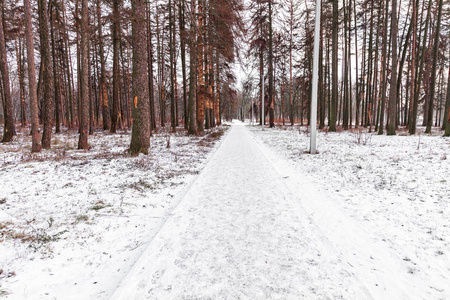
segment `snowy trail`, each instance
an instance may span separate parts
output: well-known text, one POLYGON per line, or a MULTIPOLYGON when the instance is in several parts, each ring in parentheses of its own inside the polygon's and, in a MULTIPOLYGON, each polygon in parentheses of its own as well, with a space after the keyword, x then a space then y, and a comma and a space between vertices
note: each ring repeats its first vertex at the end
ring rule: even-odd
MULTIPOLYGON (((356 226, 356 235, 351 238, 342 238, 352 234, 352 222, 337 222, 335 215, 345 218, 332 207, 330 215, 317 210, 318 218, 313 218, 313 209, 324 210, 324 206, 316 206, 306 199, 307 211, 294 194, 292 174, 285 175, 273 163, 279 163, 261 144, 257 143, 244 126, 235 125, 201 174, 188 191, 174 212, 114 293, 112 299, 340 299, 421 299, 405 288, 404 277, 396 278, 400 268, 388 250, 376 248, 373 254, 380 264, 386 257, 386 264, 392 264, 387 271, 372 270, 375 266, 370 257, 364 257, 367 251, 353 259, 357 251, 371 247, 377 243, 369 237, 360 236, 365 232, 356 226), (346 233, 333 234, 333 230, 348 229, 346 233), (330 227, 326 222, 327 217, 330 221, 330 227), (362 243, 354 243, 360 239, 362 243)), ((317 195, 306 189, 306 196, 311 200, 317 195)))

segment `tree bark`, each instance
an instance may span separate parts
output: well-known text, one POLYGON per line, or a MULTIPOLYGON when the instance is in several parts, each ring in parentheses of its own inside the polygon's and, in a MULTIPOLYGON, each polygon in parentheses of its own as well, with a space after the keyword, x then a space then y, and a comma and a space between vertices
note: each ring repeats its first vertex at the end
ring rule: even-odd
POLYGON ((89 117, 89 78, 88 67, 89 69, 88 60, 88 42, 89 38, 88 25, 88 0, 82 0, 81 25, 81 39, 80 46, 81 56, 80 54, 81 62, 81 86, 80 109, 80 127, 79 134, 78 149, 88 150, 89 117))
POLYGON ((188 105, 187 100, 187 94, 186 63, 186 53, 185 30, 185 0, 179 0, 179 17, 180 39, 180 50, 182 69, 183 93, 183 98, 184 120, 184 125, 185 129, 188 129, 189 123, 188 105))
POLYGON ((268 61, 269 67, 268 65, 269 89, 268 91, 269 95, 269 124, 270 128, 274 127, 274 80, 273 75, 274 77, 273 70, 274 72, 273 55, 273 38, 272 17, 273 19, 272 12, 272 0, 268 0, 269 6, 269 48, 268 61))
POLYGON ((19 42, 15 41, 16 51, 18 76, 19 78, 20 102, 21 126, 26 128, 27 122, 26 113, 25 92, 24 78, 24 74, 23 67, 24 69, 23 58, 23 50, 22 52, 23 47, 19 37, 18 37, 19 42))
MULTIPOLYGON (((450 69, 449 67, 448 76, 447 88, 446 101, 444 111, 443 125, 441 129, 446 131, 446 134, 449 126, 450 122, 448 122, 450 113, 449 114, 450 110, 450 69)), ((450 129, 449 131, 449 135, 445 135, 448 136, 450 135, 450 129)))
POLYGON ((97 0, 97 19, 98 25, 99 47, 100 63, 101 67, 100 74, 100 95, 102 111, 103 130, 111 130, 111 116, 109 104, 108 99, 108 92, 106 78, 105 58, 104 54, 103 37, 102 30, 101 7, 101 1, 97 0))
POLYGON ((431 90, 430 93, 430 97, 428 109, 428 113, 427 124, 425 133, 431 133, 431 129, 433 122, 433 107, 435 92, 437 65, 439 45, 441 21, 442 12, 443 0, 439 0, 438 14, 437 21, 434 44, 433 55, 432 59, 433 59, 431 75, 431 82, 430 86, 431 90))
POLYGON ((45 0, 39 0, 39 14, 41 53, 41 67, 43 71, 43 79, 42 77, 44 104, 43 113, 44 126, 42 138, 42 147, 48 150, 51 146, 51 137, 53 124, 54 106, 54 98, 52 92, 53 91, 52 68, 50 56, 49 37, 49 25, 47 5, 49 3, 45 0))
POLYGON ((390 85, 389 108, 388 117, 389 115, 389 123, 387 129, 387 135, 396 135, 396 122, 397 96, 397 67, 398 63, 397 50, 397 37, 398 33, 397 12, 397 0, 392 0, 391 23, 391 35, 392 49, 391 47, 392 57, 391 80, 390 85))
POLYGON ((204 107, 205 103, 204 98, 205 91, 204 72, 204 60, 203 53, 204 49, 203 32, 203 0, 198 0, 198 28, 197 37, 198 35, 197 44, 197 91, 197 131, 201 133, 204 129, 205 114, 204 107))
POLYGON ((37 89, 34 56, 33 33, 31 15, 30 0, 24 0, 25 25, 27 52, 28 77, 29 85, 30 106, 31 116, 32 149, 32 152, 39 152, 41 151, 39 123, 38 111, 37 89))
POLYGON ((118 128, 119 118, 120 98, 120 77, 119 62, 120 40, 120 17, 119 12, 120 0, 113 0, 113 20, 112 24, 113 52, 113 102, 111 116, 111 124, 110 133, 116 133, 118 128))
POLYGON ((154 95, 153 68, 153 58, 152 37, 150 17, 150 5, 148 2, 146 6, 147 14, 147 44, 148 66, 149 88, 150 110, 150 131, 154 130, 156 127, 155 103, 154 95))
POLYGON ((195 1, 191 1, 191 21, 190 36, 189 45, 190 63, 189 86, 188 112, 189 116, 189 123, 188 134, 192 135, 197 133, 195 113, 196 94, 196 52, 195 41, 196 37, 195 30, 195 14, 196 10, 195 1))
POLYGON ((333 18, 332 41, 332 89, 331 106, 331 110, 329 114, 330 121, 329 122, 329 131, 334 132, 336 131, 337 104, 338 102, 338 28, 339 24, 338 19, 338 0, 333 0, 333 18))
POLYGON ((3 24, 3 14, 0 7, 0 69, 2 76, 3 81, 4 101, 4 128, 2 141, 3 143, 12 141, 13 137, 15 134, 15 129, 13 112, 13 108, 10 90, 10 86, 9 71, 7 61, 6 43, 5 38, 3 24))
POLYGON ((176 132, 176 116, 175 93, 175 74, 174 63, 175 65, 174 56, 174 47, 175 49, 174 40, 175 31, 174 28, 174 22, 175 18, 173 17, 173 13, 172 0, 169 0, 168 7, 169 5, 169 52, 170 74, 170 86, 171 118, 171 128, 172 132, 176 132))
POLYGON ((383 29, 383 39, 382 62, 382 69, 381 92, 381 99, 379 115, 379 121, 378 134, 381 135, 384 133, 384 117, 385 107, 386 93, 387 83, 386 81, 387 77, 386 73, 387 73, 388 62, 387 57, 387 50, 388 22, 389 0, 387 0, 385 8, 385 17, 383 29))
POLYGON ((132 2, 132 37, 133 55, 132 80, 133 84, 132 91, 133 102, 132 109, 133 121, 132 136, 129 151, 132 156, 140 153, 147 155, 150 144, 150 120, 148 96, 147 55, 146 28, 141 24, 145 24, 145 0, 136 0, 132 2))
POLYGON ((412 111, 411 112, 409 127, 409 133, 414 135, 416 131, 419 97, 420 89, 422 81, 423 73, 423 67, 425 59, 425 54, 426 50, 428 29, 431 11, 432 0, 429 0, 427 16, 426 16, 424 33, 423 44, 421 53, 420 64, 418 70, 417 82, 415 83, 414 94, 413 104, 411 107, 412 111))

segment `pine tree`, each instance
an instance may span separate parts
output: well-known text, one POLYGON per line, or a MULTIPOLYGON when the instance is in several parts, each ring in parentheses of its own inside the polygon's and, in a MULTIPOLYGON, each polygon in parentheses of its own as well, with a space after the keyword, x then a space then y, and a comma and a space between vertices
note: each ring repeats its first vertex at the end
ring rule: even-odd
POLYGON ((129 152, 132 156, 141 153, 147 155, 150 144, 150 121, 149 100, 147 66, 147 51, 146 28, 141 24, 145 24, 145 12, 146 4, 145 0, 136 0, 132 2, 132 44, 133 54, 132 79, 133 83, 132 90, 132 100, 133 98, 132 108, 133 124, 131 142, 129 152))
POLYGON ((13 137, 15 134, 15 129, 13 112, 13 108, 10 89, 9 71, 7 61, 6 44, 3 23, 3 13, 0 6, 0 69, 3 81, 4 103, 4 115, 5 123, 2 141, 3 143, 12 141, 13 137))

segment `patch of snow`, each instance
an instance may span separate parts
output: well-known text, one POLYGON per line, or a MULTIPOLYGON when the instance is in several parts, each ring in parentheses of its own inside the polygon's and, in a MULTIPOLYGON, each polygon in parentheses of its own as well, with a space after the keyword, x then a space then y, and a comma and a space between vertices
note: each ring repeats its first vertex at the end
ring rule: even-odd
MULTIPOLYGON (((117 134, 98 132, 89 137, 91 149, 87 152, 76 149, 78 135, 72 131, 53 135, 52 149, 36 154, 30 153, 31 139, 23 129, 12 143, 0 145, 0 269, 4 271, 0 276, 0 292, 6 293, 8 299, 107 299, 123 277, 130 269, 177 204, 177 195, 183 192, 187 185, 196 178, 211 154, 217 147, 215 140, 208 135, 201 137, 188 137, 181 133, 173 135, 163 132, 154 135, 151 139, 150 155, 131 157, 125 153, 130 140, 130 133, 125 131, 117 134), (170 138, 170 148, 166 147, 170 138)), ((217 128, 211 131, 216 134, 225 128, 217 128)))
POLYGON ((450 139, 441 137, 439 131, 431 135, 410 136, 402 134, 395 136, 381 136, 361 131, 333 133, 318 132, 318 155, 310 155, 305 152, 309 147, 309 135, 306 128, 288 127, 261 130, 258 126, 250 129, 257 140, 262 139, 262 148, 269 146, 268 154, 273 160, 304 208, 351 264, 360 276, 366 274, 368 282, 386 285, 387 298, 377 292, 378 287, 370 291, 380 299, 443 299, 450 298, 448 286, 450 279, 450 187, 447 180, 450 173, 450 139), (373 272, 365 268, 373 265, 373 272))

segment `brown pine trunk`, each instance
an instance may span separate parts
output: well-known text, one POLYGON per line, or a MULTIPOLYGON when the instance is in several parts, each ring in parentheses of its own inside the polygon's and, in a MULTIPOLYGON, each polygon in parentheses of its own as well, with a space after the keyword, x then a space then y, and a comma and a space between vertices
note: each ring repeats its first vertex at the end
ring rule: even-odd
POLYGON ((103 41, 102 26, 101 11, 100 0, 97 0, 97 18, 98 26, 99 44, 100 66, 101 64, 100 77, 100 95, 102 111, 102 115, 103 129, 106 130, 111 130, 111 117, 109 104, 108 99, 108 95, 106 77, 104 50, 103 41))
POLYGON ((219 59, 219 53, 217 49, 216 51, 216 74, 215 78, 216 90, 215 111, 216 115, 216 123, 218 126, 221 125, 220 103, 220 79, 219 74, 220 76, 219 59))
POLYGON ((40 35, 41 63, 42 72, 43 78, 42 78, 44 102, 43 115, 44 126, 42 138, 42 147, 48 150, 51 146, 51 137, 53 124, 54 106, 54 95, 52 95, 53 88, 52 83, 53 83, 52 74, 52 68, 50 56, 49 35, 48 10, 47 12, 48 2, 45 0, 39 0, 39 13, 40 35))
POLYGON ((18 72, 19 81, 20 99, 21 122, 21 124, 22 128, 27 126, 26 110, 25 95, 24 96, 25 89, 23 69, 24 68, 23 61, 23 50, 22 52, 23 47, 19 37, 19 43, 15 41, 18 72))
POLYGON ((186 83, 187 85, 186 74, 186 54, 185 31, 185 0, 179 0, 179 17, 180 39, 180 51, 182 68, 183 98, 184 122, 185 129, 188 129, 189 119, 187 99, 187 90, 186 83))
POLYGON ((174 47, 175 49, 174 40, 174 20, 172 10, 173 12, 172 5, 172 0, 169 0, 168 7, 169 5, 169 53, 170 75, 170 108, 171 124, 171 128, 172 132, 176 132, 176 114, 175 109, 176 111, 175 104, 175 84, 174 55, 174 47))
POLYGON ((152 37, 150 21, 150 13, 149 2, 146 6, 147 16, 147 48, 148 62, 147 60, 148 65, 149 87, 150 110, 150 128, 152 132, 156 127, 155 105, 154 98, 154 94, 153 71, 153 58, 152 37))
POLYGON ((55 38, 55 17, 57 17, 57 8, 54 2, 51 6, 54 11, 49 12, 50 16, 51 32, 51 42, 53 62, 53 80, 54 88, 55 110, 55 133, 60 133, 61 129, 60 128, 60 106, 61 108, 60 101, 61 101, 60 96, 60 90, 58 70, 59 69, 58 64, 58 60, 56 55, 55 38))
POLYGON ((289 68, 290 72, 289 87, 290 110, 290 114, 289 114, 291 126, 295 125, 294 124, 294 113, 293 92, 293 40, 293 35, 294 19, 293 21, 294 15, 293 0, 290 0, 290 22, 289 24, 290 28, 289 49, 289 68))
POLYGON ((381 94, 379 116, 379 121, 378 134, 381 135, 384 133, 384 116, 385 106, 386 94, 387 84, 386 80, 387 78, 386 74, 388 65, 387 60, 387 40, 388 32, 387 30, 388 26, 388 22, 389 0, 387 0, 385 8, 385 16, 383 30, 383 45, 382 56, 381 85, 381 94))
POLYGON ((30 101, 31 121, 32 145, 32 152, 41 152, 39 123, 38 112, 37 89, 34 56, 33 33, 33 29, 32 25, 31 16, 30 0, 24 0, 25 25, 27 52, 28 77, 29 81, 29 91, 30 101))
POLYGON ((12 101, 10 92, 10 88, 9 73, 7 61, 6 45, 4 33, 2 12, 0 7, 0 71, 2 75, 3 82, 4 102, 4 119, 5 123, 4 128, 2 141, 3 143, 12 141, 13 137, 15 134, 15 127, 14 122, 12 101))
MULTIPOLYGON (((449 118, 450 104, 450 69, 449 67, 448 74, 447 91, 444 112, 443 124, 441 129, 446 131, 446 133, 450 123, 449 121, 448 123, 449 118)), ((450 131, 449 132, 450 134, 450 131)))
POLYGON ((78 149, 88 150, 89 112, 89 77, 88 50, 89 52, 88 43, 89 38, 88 27, 88 0, 82 0, 81 27, 81 39, 80 46, 81 56, 80 54, 81 62, 81 86, 80 109, 80 128, 78 145, 78 149))
POLYGON ((355 58, 356 62, 355 66, 356 70, 355 87, 356 95, 355 99, 356 103, 355 122, 355 127, 356 129, 358 127, 359 117, 360 94, 359 93, 359 73, 358 66, 359 68, 358 59, 358 37, 358 33, 356 9, 356 0, 353 0, 354 25, 354 29, 355 33, 354 32, 355 38, 355 58))
POLYGON ((63 58, 66 69, 66 73, 65 74, 67 82, 67 92, 66 97, 67 99, 66 104, 68 125, 69 129, 74 127, 74 106, 73 101, 74 103, 73 88, 73 76, 71 70, 72 65, 70 59, 69 61, 70 53, 68 32, 66 29, 66 17, 65 6, 64 1, 62 1, 63 17, 63 28, 62 28, 64 35, 63 39, 64 47, 64 53, 63 58))
POLYGON ((205 92, 204 71, 203 67, 204 63, 203 50, 204 52, 203 29, 203 0, 198 0, 198 28, 197 37, 198 35, 197 44, 197 60, 198 58, 197 67, 197 121, 197 131, 201 133, 204 131, 205 113, 204 107, 205 103, 204 96, 205 92))
POLYGON ((119 34, 120 30, 120 17, 119 12, 120 0, 113 0, 113 20, 112 24, 113 52, 113 102, 111 116, 111 125, 110 132, 115 134, 119 127, 120 109, 120 79, 119 60, 120 42, 120 38, 119 34))
POLYGON ((269 68, 268 72, 269 80, 269 91, 268 89, 269 97, 269 123, 271 128, 275 126, 274 123, 274 115, 275 117, 274 110, 274 80, 273 75, 274 71, 273 54, 273 39, 272 16, 272 0, 269 0, 269 54, 268 58, 269 68))
POLYGON ((196 94, 196 73, 195 75, 196 67, 196 48, 195 41, 196 37, 195 26, 195 11, 196 13, 195 1, 191 1, 191 21, 190 36, 189 45, 190 63, 189 94, 188 105, 189 123, 188 134, 192 135, 197 133, 195 113, 196 94))
POLYGON ((391 80, 390 85, 389 106, 389 110, 388 114, 389 118, 389 122, 387 130, 387 135, 396 135, 396 120, 397 98, 397 62, 397 36, 398 32, 397 15, 397 0, 392 0, 391 21, 391 35, 392 49, 391 47, 392 57, 391 80))
POLYGON ((443 127, 445 130, 444 136, 448 137, 449 135, 450 137, 450 68, 449 70, 448 79, 447 90, 446 101, 444 114, 443 127))
POLYGON ((425 22, 424 36, 422 49, 420 63, 418 67, 417 81, 415 84, 413 104, 411 108, 412 110, 410 118, 409 134, 415 134, 417 122, 417 118, 418 108, 420 89, 422 81, 423 73, 423 67, 425 59, 425 55, 427 42, 428 29, 431 11, 432 0, 430 0, 428 4, 428 10, 425 22))
POLYGON ((150 117, 148 97, 148 92, 147 57, 146 27, 141 25, 145 23, 145 0, 136 0, 132 2, 132 48, 133 46, 132 80, 133 84, 132 89, 132 96, 133 100, 132 107, 133 124, 131 142, 129 152, 132 155, 142 153, 147 155, 150 144, 150 117))
POLYGON ((331 110, 329 114, 329 131, 334 132, 336 131, 337 103, 338 105, 338 28, 339 24, 338 19, 338 0, 333 0, 333 18, 332 41, 332 93, 331 104, 330 106, 331 110))
POLYGON ((433 107, 435 92, 436 79, 436 75, 439 45, 440 33, 440 27, 442 12, 443 0, 439 0, 438 14, 437 21, 437 26, 435 34, 433 53, 432 59, 433 59, 431 75, 431 82, 430 86, 431 90, 430 93, 430 97, 428 109, 428 115, 427 120, 426 129, 425 133, 431 133, 431 129, 433 122, 433 107))

